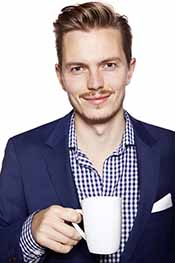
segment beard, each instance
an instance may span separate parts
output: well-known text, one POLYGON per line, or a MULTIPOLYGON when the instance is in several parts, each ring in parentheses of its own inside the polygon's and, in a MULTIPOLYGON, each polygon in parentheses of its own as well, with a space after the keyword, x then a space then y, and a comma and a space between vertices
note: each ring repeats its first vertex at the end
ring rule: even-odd
MULTIPOLYGON (((96 105, 92 110, 96 112, 89 112, 88 108, 86 112, 86 108, 84 111, 80 109, 79 108, 72 98, 69 96, 68 96, 70 103, 72 106, 76 115, 78 116, 78 118, 82 120, 88 124, 92 125, 99 124, 104 124, 110 122, 122 109, 123 111, 123 103, 125 95, 125 93, 116 103, 115 107, 114 107, 108 111, 101 112, 99 111, 103 111, 102 106, 100 105, 96 105)), ((90 110, 91 111, 91 108, 90 110)))

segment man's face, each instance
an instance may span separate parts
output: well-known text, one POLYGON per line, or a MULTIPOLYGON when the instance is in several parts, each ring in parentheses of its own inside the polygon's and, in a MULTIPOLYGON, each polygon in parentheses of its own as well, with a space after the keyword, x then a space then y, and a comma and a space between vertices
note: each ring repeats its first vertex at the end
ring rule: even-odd
POLYGON ((86 121, 93 123, 103 123, 109 120, 122 110, 122 106, 125 93, 125 87, 130 81, 134 69, 135 61, 134 59, 131 60, 129 68, 125 56, 122 46, 122 41, 120 31, 110 28, 108 29, 94 29, 89 32, 79 31, 74 31, 66 33, 64 37, 63 46, 62 69, 61 71, 58 66, 56 68, 58 77, 64 90, 67 92, 70 102, 75 110, 76 116, 86 121))

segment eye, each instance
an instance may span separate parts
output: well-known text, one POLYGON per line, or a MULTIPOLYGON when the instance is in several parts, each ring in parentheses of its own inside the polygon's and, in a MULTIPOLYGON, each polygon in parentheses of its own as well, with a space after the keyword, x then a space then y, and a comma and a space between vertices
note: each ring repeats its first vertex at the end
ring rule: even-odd
POLYGON ((117 64, 113 62, 109 62, 104 65, 104 69, 108 70, 112 70, 116 69, 117 65, 117 64))
POLYGON ((75 66, 71 67, 70 71, 73 73, 79 73, 83 71, 83 67, 81 66, 75 66))

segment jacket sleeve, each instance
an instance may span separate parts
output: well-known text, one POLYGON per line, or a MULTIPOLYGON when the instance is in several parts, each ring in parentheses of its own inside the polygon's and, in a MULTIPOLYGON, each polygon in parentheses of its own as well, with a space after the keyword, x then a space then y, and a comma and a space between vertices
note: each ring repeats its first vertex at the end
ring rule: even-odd
POLYGON ((12 140, 9 140, 6 147, 4 159, 3 160, 1 173, 0 178, 0 262, 8 262, 12 258, 18 262, 22 262, 22 254, 19 245, 19 239, 21 231, 22 225, 26 216, 26 209, 24 196, 22 183, 20 177, 20 169, 17 158, 15 152, 12 140))
MULTIPOLYGON (((15 262, 23 262, 23 257, 22 252, 20 248, 19 242, 23 224, 27 217, 28 217, 24 191, 23 184, 20 173, 20 164, 17 157, 14 146, 13 139, 10 139, 7 144, 3 161, 2 166, 0 177, 0 263, 15 262)), ((43 262, 42 258, 40 262, 43 262)))

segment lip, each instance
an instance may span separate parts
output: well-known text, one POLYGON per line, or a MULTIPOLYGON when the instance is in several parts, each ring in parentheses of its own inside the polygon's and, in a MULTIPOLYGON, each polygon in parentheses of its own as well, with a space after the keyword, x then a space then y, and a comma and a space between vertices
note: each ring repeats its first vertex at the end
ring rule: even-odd
POLYGON ((107 99, 111 96, 109 95, 104 95, 106 96, 102 96, 88 97, 84 97, 85 100, 94 105, 98 105, 104 103, 106 100, 107 102, 107 99))

